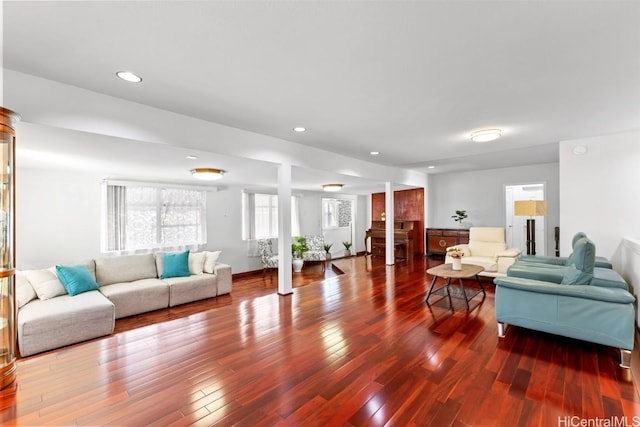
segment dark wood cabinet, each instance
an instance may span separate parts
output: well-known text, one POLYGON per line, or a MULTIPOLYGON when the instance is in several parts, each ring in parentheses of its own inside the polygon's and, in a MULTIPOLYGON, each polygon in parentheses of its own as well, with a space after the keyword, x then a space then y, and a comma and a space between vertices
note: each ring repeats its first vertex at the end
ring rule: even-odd
POLYGON ((426 228, 427 255, 445 255, 447 247, 453 246, 459 244, 464 244, 469 242, 469 230, 462 229, 426 228))

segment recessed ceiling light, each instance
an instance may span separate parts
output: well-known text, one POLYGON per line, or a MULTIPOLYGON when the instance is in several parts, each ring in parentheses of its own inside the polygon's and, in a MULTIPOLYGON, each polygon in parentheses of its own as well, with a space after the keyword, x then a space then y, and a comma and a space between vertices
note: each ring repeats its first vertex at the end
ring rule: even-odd
POLYGON ((306 130, 306 128, 304 127, 295 127, 292 129, 296 132, 305 132, 306 130))
POLYGON ((370 154, 371 155, 375 156, 380 154, 380 152, 376 151, 371 151, 370 154))
POLYGON ((120 71, 115 74, 119 77, 119 78, 129 82, 138 83, 142 81, 141 77, 129 71, 120 71))
POLYGON ((430 169, 434 169, 436 167, 432 165, 430 165, 426 168, 430 169))
POLYGON ((470 139, 475 142, 485 142, 492 141, 500 137, 502 131, 499 129, 481 129, 483 130, 478 130, 471 133, 470 139))
POLYGON ((330 184, 324 184, 323 187, 324 191, 331 192, 333 192, 340 191, 344 185, 342 184, 337 183, 334 183, 330 184))
POLYGON ((196 156, 191 155, 187 155, 186 157, 185 155, 185 158, 191 160, 195 160, 199 158, 196 156))
POLYGON ((216 180, 221 178, 225 172, 224 170, 212 168, 198 168, 191 170, 192 176, 197 179, 204 180, 216 180))

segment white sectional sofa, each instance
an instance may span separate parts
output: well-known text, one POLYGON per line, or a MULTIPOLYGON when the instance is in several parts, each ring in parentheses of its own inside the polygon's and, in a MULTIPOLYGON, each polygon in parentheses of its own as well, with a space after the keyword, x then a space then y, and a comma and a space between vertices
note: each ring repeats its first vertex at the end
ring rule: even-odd
POLYGON ((188 254, 189 265, 187 276, 163 278, 162 254, 131 255, 100 258, 83 263, 97 285, 97 289, 70 296, 60 280, 55 268, 18 272, 16 276, 16 292, 18 308, 18 347, 23 357, 113 333, 116 319, 230 293, 232 289, 231 266, 216 262, 220 252, 201 252, 188 254))

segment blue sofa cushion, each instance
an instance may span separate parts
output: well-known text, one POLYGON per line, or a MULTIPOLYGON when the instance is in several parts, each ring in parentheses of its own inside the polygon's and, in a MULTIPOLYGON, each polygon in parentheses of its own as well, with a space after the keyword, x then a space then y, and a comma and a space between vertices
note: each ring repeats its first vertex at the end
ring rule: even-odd
POLYGON ((577 269, 573 266, 566 268, 562 279, 561 284, 566 285, 589 285, 593 277, 593 274, 583 272, 577 269))
POLYGON ((575 268, 583 272, 592 274, 595 266, 595 247, 594 243, 587 238, 580 238, 574 247, 574 264, 575 268))

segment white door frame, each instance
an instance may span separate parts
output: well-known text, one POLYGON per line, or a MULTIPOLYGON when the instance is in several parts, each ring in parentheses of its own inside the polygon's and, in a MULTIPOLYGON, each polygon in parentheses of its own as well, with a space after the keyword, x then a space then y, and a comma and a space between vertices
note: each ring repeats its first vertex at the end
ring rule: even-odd
MULTIPOLYGON (((505 184, 505 193, 506 242, 508 247, 520 248, 526 254, 526 221, 527 217, 517 216, 514 215, 514 200, 547 200, 546 193, 546 181, 539 182, 533 182, 514 184, 505 184)), ((546 216, 535 216, 536 244, 536 255, 547 255, 547 249, 546 216)))

